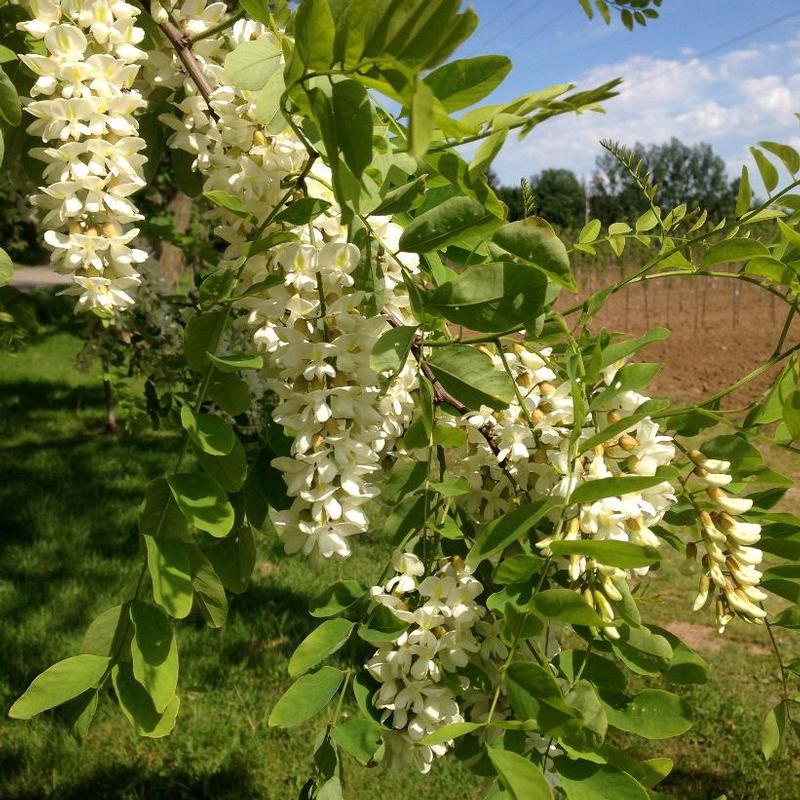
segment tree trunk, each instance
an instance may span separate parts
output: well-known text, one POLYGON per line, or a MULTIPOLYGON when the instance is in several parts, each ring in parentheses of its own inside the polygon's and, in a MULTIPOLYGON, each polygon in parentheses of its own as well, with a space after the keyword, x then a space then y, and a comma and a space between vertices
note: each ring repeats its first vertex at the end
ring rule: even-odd
MULTIPOLYGON (((160 261, 162 283, 164 292, 168 294, 172 292, 177 282, 184 272, 185 260, 182 250, 169 242, 163 242, 160 261)), ((175 228, 178 233, 184 233, 188 227, 191 217, 192 199, 179 190, 168 205, 168 210, 174 215, 175 223, 175 228)))

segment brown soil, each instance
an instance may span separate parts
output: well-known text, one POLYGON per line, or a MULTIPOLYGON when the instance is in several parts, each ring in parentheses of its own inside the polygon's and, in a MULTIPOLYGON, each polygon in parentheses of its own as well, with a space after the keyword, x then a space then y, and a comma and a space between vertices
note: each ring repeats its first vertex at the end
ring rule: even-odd
POLYGON ((722 648, 724 641, 718 634, 716 629, 709 625, 704 625, 681 621, 671 621, 664 627, 688 645, 691 649, 706 653, 712 653, 719 652, 722 648))
MULTIPOLYGON (((602 328, 639 335, 656 326, 662 326, 672 332, 668 339, 651 345, 639 353, 636 359, 661 362, 665 367, 652 384, 649 393, 690 402, 701 400, 732 383, 770 357, 778 341, 788 308, 785 304, 758 287, 727 279, 681 277, 632 285, 611 298, 597 317, 592 327, 595 332, 602 328)), ((621 270, 612 266, 603 271, 586 269, 578 272, 580 299, 620 279, 621 270)), ((775 369, 723 401, 724 408, 740 407, 759 396, 770 384, 775 369)), ((800 337, 800 323, 795 322, 786 341, 785 347, 796 343, 800 337)), ((575 299, 571 296, 567 301, 570 305, 575 299)))

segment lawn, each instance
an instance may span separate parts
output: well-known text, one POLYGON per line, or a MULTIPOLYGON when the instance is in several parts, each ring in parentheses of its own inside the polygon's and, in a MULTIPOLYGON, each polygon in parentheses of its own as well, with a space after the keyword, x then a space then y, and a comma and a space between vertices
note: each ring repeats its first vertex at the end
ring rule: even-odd
MULTIPOLYGON (((81 342, 70 333, 51 332, 18 355, 0 354, 0 692, 4 711, 40 670, 74 652, 90 619, 125 596, 140 564, 135 523, 139 502, 147 482, 168 470, 178 442, 164 434, 128 439, 104 435, 102 395, 98 374, 76 372, 72 364, 81 342)), ((254 582, 248 593, 232 599, 229 623, 220 631, 209 630, 194 616, 179 626, 182 709, 174 735, 164 740, 137 739, 112 701, 104 703, 86 742, 76 743, 56 713, 27 723, 0 719, 0 798, 294 798, 306 779, 317 726, 312 724, 290 732, 270 730, 265 722, 270 708, 287 684, 286 666, 290 652, 309 628, 304 609, 309 597, 337 575, 376 576, 389 551, 378 539, 358 542, 353 560, 313 573, 302 559, 284 557, 274 538, 261 534, 254 582)), ((674 742, 639 745, 640 754, 672 756, 677 768, 661 789, 680 800, 710 800, 726 793, 728 800, 792 800, 800 795, 800 753, 796 748, 765 765, 757 747, 760 722, 767 709, 779 699, 779 682, 764 629, 733 624, 724 637, 717 636, 707 616, 691 615, 694 578, 681 573, 679 563, 667 563, 652 582, 643 605, 650 618, 664 625, 677 618, 689 623, 675 629, 714 664, 714 685, 683 689, 695 710, 696 728, 674 742)), ((480 780, 446 759, 426 777, 362 769, 353 762, 344 764, 348 800, 387 800, 401 796, 456 799, 481 797, 480 780)), ((800 655, 800 640, 780 639, 788 657, 800 655)))

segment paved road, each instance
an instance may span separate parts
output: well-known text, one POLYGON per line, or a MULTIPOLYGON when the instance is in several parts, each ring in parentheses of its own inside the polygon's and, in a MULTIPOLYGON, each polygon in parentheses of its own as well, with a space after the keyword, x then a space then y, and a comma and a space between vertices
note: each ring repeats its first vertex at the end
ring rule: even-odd
POLYGON ((28 289, 52 286, 70 285, 71 280, 69 276, 58 274, 49 267, 43 266, 27 267, 19 268, 15 271, 11 281, 11 285, 21 290, 28 289))

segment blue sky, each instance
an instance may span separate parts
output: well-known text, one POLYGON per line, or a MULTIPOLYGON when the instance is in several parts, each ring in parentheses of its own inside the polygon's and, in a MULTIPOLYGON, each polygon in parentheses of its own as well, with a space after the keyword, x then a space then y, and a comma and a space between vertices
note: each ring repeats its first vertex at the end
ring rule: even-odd
POLYGON ((613 138, 627 144, 661 142, 675 135, 689 143, 708 141, 725 159, 733 175, 749 157, 747 146, 765 138, 800 146, 800 128, 793 112, 800 111, 800 0, 664 0, 660 18, 629 33, 615 16, 609 28, 599 19, 588 21, 576 0, 472 0, 481 21, 477 33, 458 53, 459 58, 493 52, 508 55, 514 64, 511 74, 490 99, 501 103, 525 92, 566 81, 585 89, 617 76, 625 79, 620 96, 606 103, 606 114, 589 114, 548 122, 520 143, 511 136, 494 165, 504 183, 513 183, 546 167, 569 167, 581 176, 591 174, 601 138, 613 138), (720 47, 794 11, 792 17, 720 47))

